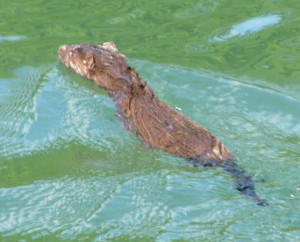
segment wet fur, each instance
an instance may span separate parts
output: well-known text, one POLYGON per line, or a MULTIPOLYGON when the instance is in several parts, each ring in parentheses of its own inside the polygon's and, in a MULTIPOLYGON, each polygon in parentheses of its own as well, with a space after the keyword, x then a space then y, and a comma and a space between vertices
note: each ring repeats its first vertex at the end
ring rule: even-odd
POLYGON ((192 121, 167 104, 161 101, 151 89, 127 63, 126 58, 119 52, 114 44, 110 42, 99 45, 75 45, 61 46, 59 49, 59 58, 66 66, 72 69, 79 74, 91 80, 100 87, 105 88, 113 99, 117 109, 116 115, 121 119, 125 128, 134 132, 148 147, 161 149, 181 157, 185 157, 192 164, 212 167, 219 166, 234 175, 236 179, 235 185, 237 190, 254 199, 258 205, 267 205, 267 201, 259 199, 255 192, 254 184, 250 176, 246 176, 244 170, 238 166, 234 161, 234 157, 219 139, 206 129, 192 121))

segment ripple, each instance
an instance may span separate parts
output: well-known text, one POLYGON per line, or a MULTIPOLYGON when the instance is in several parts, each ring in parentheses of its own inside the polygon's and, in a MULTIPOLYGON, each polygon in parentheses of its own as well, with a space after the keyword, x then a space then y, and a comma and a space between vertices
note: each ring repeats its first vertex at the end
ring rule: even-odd
POLYGON ((256 17, 236 25, 232 26, 232 27, 229 31, 229 32, 219 37, 215 36, 212 41, 219 42, 226 41, 226 40, 238 37, 242 37, 250 33, 254 33, 262 30, 273 25, 277 24, 281 21, 281 17, 278 15, 271 15, 267 16, 261 17, 256 17))
POLYGON ((45 149, 50 146, 60 146, 62 142, 66 143, 73 141, 89 145, 101 150, 101 144, 108 148, 113 138, 123 129, 114 114, 114 109, 113 104, 107 95, 100 95, 89 89, 79 87, 77 83, 71 82, 67 76, 61 76, 57 67, 43 68, 21 68, 16 74, 16 78, 8 80, 2 80, 3 83, 9 83, 1 93, 0 100, 2 102, 0 115, 1 119, 0 124, 0 131, 2 135, 0 139, 0 153, 2 157, 12 157, 16 155, 23 155, 45 149), (116 129, 112 129, 112 123, 115 123, 116 129), (12 146, 19 147, 18 149, 12 149, 12 146), (24 77, 24 73, 30 74, 24 77), (102 120, 100 126, 98 120, 102 120))
POLYGON ((180 8, 183 9, 179 11, 174 14, 176 16, 174 17, 187 18, 195 17, 197 16, 209 13, 214 12, 219 4, 216 1, 210 0, 205 2, 204 1, 200 1, 191 8, 186 8, 184 5, 180 8))
POLYGON ((0 233, 5 236, 11 236, 19 233, 25 235, 29 234, 34 235, 46 232, 55 233, 60 232, 60 237, 72 237, 72 233, 79 233, 93 226, 86 219, 95 208, 111 195, 114 191, 117 180, 110 178, 103 179, 100 177, 95 177, 88 179, 73 179, 69 177, 64 177, 57 180, 38 182, 25 186, 0 189, 1 204, 1 208, 7 208, 0 213, 0 233))
POLYGON ((162 201, 164 194, 164 187, 166 171, 160 171, 145 175, 136 173, 130 173, 115 177, 105 177, 101 175, 84 178, 74 178, 67 176, 54 180, 48 181, 48 180, 36 182, 30 185, 0 189, 1 208, 7 208, 1 211, 0 216, 0 233, 5 237, 21 234, 24 236, 28 235, 32 238, 37 238, 47 233, 57 234, 57 237, 65 239, 73 239, 83 234, 94 232, 97 237, 108 239, 115 237, 123 233, 134 233, 137 237, 141 237, 145 235, 152 236, 149 230, 149 226, 158 228, 166 223, 173 216, 169 209, 162 201))
MULTIPOLYGON (((204 236, 221 240, 241 231, 240 238, 246 240, 261 230, 261 217, 265 217, 263 226, 271 235, 259 234, 261 240, 265 236, 271 239, 285 234, 274 227, 274 215, 277 219, 277 227, 291 228, 300 221, 297 212, 300 194, 298 190, 300 126, 299 101, 274 90, 244 83, 235 78, 203 70, 193 71, 134 59, 133 63, 161 99, 165 101, 214 133, 233 151, 239 162, 255 177, 263 177, 268 182, 257 185, 258 194, 263 194, 273 206, 263 210, 258 210, 255 204, 231 189, 232 177, 217 169, 191 168, 180 159, 145 147, 130 133, 122 129, 120 121, 114 115, 114 104, 103 91, 91 83, 55 65, 48 67, 20 69, 12 79, 2 80, 0 98, 1 108, 0 131, 0 156, 6 158, 20 157, 17 162, 9 160, 3 163, 1 177, 5 178, 0 189, 0 233, 3 238, 15 238, 19 236, 29 239, 51 236, 56 239, 67 240, 85 238, 92 240, 132 239, 167 240, 188 240, 204 236), (49 151, 52 146, 67 154, 57 156, 46 154, 36 160, 29 156, 29 163, 25 157, 37 151, 49 151), (88 148, 65 150, 61 147, 74 142, 88 148), (76 162, 89 171, 71 175, 76 162), (19 183, 9 182, 9 171, 14 172, 19 183), (61 171, 50 179, 51 169, 61 171), (46 156, 51 162, 40 166, 34 163, 43 163, 46 156), (252 216, 254 223, 244 218, 252 216), (80 158, 71 156, 77 151, 80 158), (101 152, 97 155, 91 154, 94 150, 101 152), (25 168, 19 164, 28 162, 25 168), (27 176, 31 179, 21 180, 27 176)), ((291 238, 296 238, 291 232, 291 238)))

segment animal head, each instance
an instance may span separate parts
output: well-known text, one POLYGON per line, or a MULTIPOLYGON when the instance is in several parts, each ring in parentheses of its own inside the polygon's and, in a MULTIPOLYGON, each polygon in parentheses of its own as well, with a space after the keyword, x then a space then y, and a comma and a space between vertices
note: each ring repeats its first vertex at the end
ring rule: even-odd
POLYGON ((93 81, 113 94, 116 92, 120 91, 127 95, 132 94, 134 95, 143 92, 146 83, 139 78, 137 73, 127 64, 125 56, 123 56, 112 42, 108 42, 100 45, 85 44, 77 45, 63 45, 59 47, 59 59, 69 68, 70 68, 77 73, 93 81))
POLYGON ((125 58, 121 55, 119 53, 115 45, 110 42, 108 42, 101 45, 91 45, 87 44, 77 45, 63 45, 59 47, 59 57, 62 62, 69 68, 70 68, 79 74, 88 77, 88 75, 96 70, 100 70, 111 69, 116 63, 115 59, 118 59, 118 63, 123 62, 124 65, 126 62, 125 58))

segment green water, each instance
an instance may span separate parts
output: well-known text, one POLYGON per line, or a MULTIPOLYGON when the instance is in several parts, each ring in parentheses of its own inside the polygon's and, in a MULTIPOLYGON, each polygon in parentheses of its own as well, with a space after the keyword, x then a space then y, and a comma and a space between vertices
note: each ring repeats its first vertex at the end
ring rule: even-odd
POLYGON ((42 241, 71 240, 96 241, 184 241, 300 241, 300 17, 300 0, 215 1, 211 0, 193 1, 62 1, 15 1, 1 0, 0 5, 0 232, 0 241, 24 241, 36 239, 42 241), (217 135, 235 155, 238 162, 254 177, 258 194, 269 201, 270 207, 259 207, 232 188, 232 176, 219 169, 194 168, 181 159, 160 151, 148 149, 132 134, 123 129, 119 119, 114 115, 115 109, 106 92, 67 69, 58 61, 57 52, 59 44, 98 43, 113 40, 130 62, 155 91, 160 98, 217 135))

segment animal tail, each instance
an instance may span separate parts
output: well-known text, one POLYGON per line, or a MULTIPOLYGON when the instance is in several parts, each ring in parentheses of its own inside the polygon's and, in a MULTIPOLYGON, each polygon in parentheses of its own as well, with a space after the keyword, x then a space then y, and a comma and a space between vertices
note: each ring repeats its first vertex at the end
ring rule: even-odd
POLYGON ((226 171, 232 174, 233 175, 235 179, 234 184, 236 189, 244 195, 245 195, 249 197, 255 201, 257 205, 264 206, 268 206, 268 203, 266 199, 260 199, 256 193, 255 189, 255 185, 250 175, 246 175, 246 173, 245 169, 244 169, 238 165, 233 161, 224 161, 221 163, 221 167, 226 171))
POLYGON ((245 169, 244 169, 238 165, 233 161, 206 160, 205 161, 198 159, 200 158, 191 157, 186 159, 195 166, 197 166, 201 165, 205 167, 215 167, 220 166, 226 171, 230 173, 234 176, 235 181, 234 182, 235 189, 237 190, 244 195, 248 197, 249 197, 255 201, 257 205, 262 206, 268 206, 268 202, 266 199, 262 199, 256 194, 254 181, 253 181, 251 176, 247 175, 245 169))

